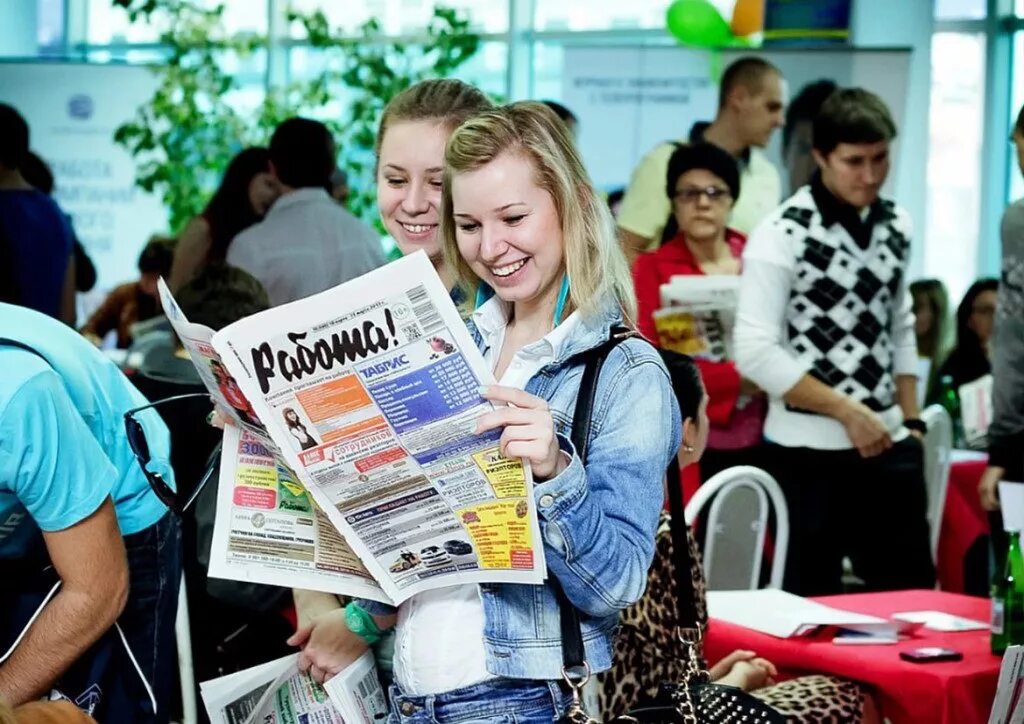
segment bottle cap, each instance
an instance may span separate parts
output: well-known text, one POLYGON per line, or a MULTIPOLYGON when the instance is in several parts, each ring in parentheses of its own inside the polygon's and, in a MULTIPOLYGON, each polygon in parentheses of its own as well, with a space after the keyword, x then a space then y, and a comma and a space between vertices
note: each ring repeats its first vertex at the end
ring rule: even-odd
POLYGON ((999 494, 1004 530, 1011 532, 1019 532, 1024 531, 1024 483, 1017 482, 1000 481, 999 486, 999 494))

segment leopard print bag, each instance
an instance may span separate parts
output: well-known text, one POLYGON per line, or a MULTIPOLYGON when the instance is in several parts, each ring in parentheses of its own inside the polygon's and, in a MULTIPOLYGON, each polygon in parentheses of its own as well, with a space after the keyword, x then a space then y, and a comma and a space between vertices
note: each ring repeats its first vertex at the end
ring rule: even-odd
POLYGON ((656 539, 656 564, 649 575, 648 594, 641 599, 648 605, 631 607, 623 617, 623 630, 637 634, 653 632, 658 641, 640 641, 642 635, 619 637, 616 642, 615 661, 622 653, 633 652, 636 681, 647 685, 634 689, 629 712, 612 720, 613 724, 729 724, 743 722, 751 724, 785 724, 785 718, 768 704, 735 687, 712 684, 702 653, 702 640, 707 620, 703 581, 699 565, 692 565, 699 554, 685 523, 677 461, 673 460, 668 471, 670 509, 679 516, 674 526, 672 516, 662 514, 656 539), (629 617, 640 618, 643 625, 630 625, 629 617), (674 565, 673 549, 680 552, 678 566, 674 565), (677 577, 676 570, 685 572, 677 577))

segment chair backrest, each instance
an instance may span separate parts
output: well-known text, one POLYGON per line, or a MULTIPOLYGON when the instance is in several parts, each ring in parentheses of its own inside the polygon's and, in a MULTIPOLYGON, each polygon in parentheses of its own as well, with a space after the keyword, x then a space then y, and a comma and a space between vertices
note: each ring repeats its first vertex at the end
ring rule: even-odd
POLYGON ((926 483, 931 547, 933 560, 937 560, 937 549, 950 471, 953 442, 953 422, 947 411, 939 405, 934 404, 927 407, 920 416, 929 428, 923 439, 924 457, 924 471, 926 483))
POLYGON ((685 508, 686 523, 692 526, 700 516, 704 508, 710 504, 707 517, 705 539, 702 546, 704 569, 708 590, 753 590, 760 587, 760 573, 768 531, 769 514, 774 510, 776 523, 773 558, 769 582, 771 588, 782 588, 789 534, 788 510, 783 493, 772 476, 763 470, 750 466, 736 466, 720 472, 702 484, 685 508))

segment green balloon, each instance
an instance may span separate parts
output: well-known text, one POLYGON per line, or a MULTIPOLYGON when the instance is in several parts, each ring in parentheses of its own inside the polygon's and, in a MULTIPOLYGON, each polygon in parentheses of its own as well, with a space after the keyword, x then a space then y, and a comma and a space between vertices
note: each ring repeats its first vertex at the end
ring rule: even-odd
POLYGON ((707 0, 676 0, 668 8, 666 16, 666 24, 670 33, 682 43, 697 47, 723 47, 732 43, 733 36, 729 25, 718 10, 707 0))

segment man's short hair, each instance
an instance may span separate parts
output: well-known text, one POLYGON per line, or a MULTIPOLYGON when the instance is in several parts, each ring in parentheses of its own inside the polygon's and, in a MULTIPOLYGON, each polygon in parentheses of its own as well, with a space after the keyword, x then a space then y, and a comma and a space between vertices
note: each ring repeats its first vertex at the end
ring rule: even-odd
POLYGON ((1016 120, 1014 129, 1016 134, 1024 137, 1024 106, 1022 106, 1019 112, 1016 120))
POLYGON ((322 123, 310 119, 295 117, 282 122, 273 133, 270 144, 270 158, 277 176, 282 183, 293 188, 315 187, 329 189, 331 177, 336 167, 336 148, 329 129, 322 123))
POLYGON ((217 331, 240 319, 270 308, 269 298, 265 289, 257 279, 243 270, 224 263, 215 263, 207 265, 174 295, 181 310, 191 323, 203 324, 217 331))
POLYGON ((176 243, 176 239, 172 237, 154 236, 147 243, 140 254, 138 261, 138 268, 141 274, 154 273, 166 278, 170 273, 176 243))
POLYGON ((722 75, 719 88, 719 110, 725 107, 732 92, 737 88, 742 86, 752 93, 756 93, 761 90, 764 77, 772 73, 782 76, 781 71, 771 63, 761 58, 752 56, 746 56, 735 61, 728 66, 722 75))
POLYGON ((827 79, 821 79, 805 85, 788 105, 785 114, 785 124, 782 130, 782 139, 783 149, 789 148, 796 125, 802 123, 812 123, 826 100, 838 87, 834 81, 827 79))
POLYGON ((15 108, 7 104, 0 103, 0 164, 11 169, 19 169, 29 151, 29 127, 25 120, 15 108))
POLYGON ((813 148, 821 154, 827 156, 840 144, 871 144, 894 139, 898 133, 889 109, 879 96, 862 88, 845 88, 837 90, 827 98, 813 122, 813 148))

